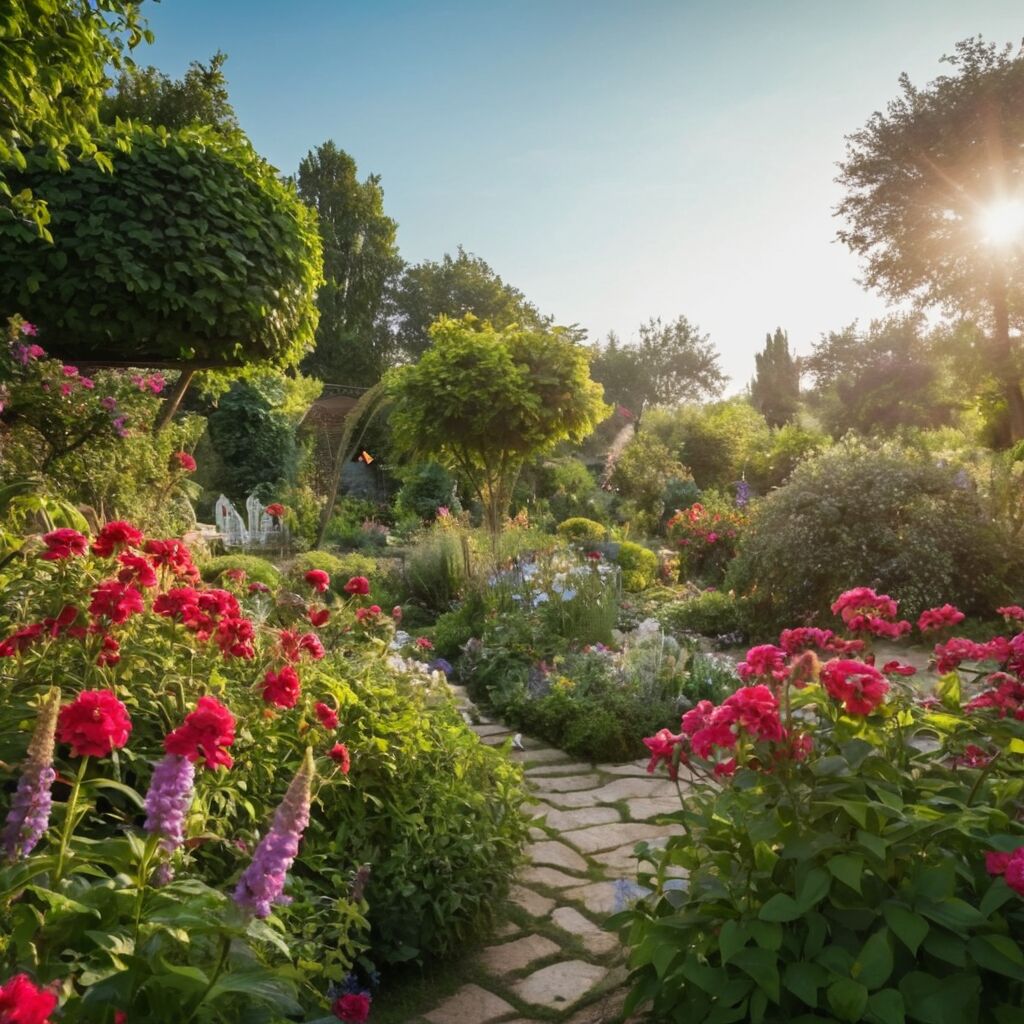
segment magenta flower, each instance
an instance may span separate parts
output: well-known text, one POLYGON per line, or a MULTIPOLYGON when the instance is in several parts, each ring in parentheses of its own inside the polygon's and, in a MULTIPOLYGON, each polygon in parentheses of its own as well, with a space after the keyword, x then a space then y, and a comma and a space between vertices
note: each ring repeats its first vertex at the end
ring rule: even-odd
MULTIPOLYGON (((168 753, 155 767, 145 801, 147 816, 144 826, 146 832, 160 837, 160 848, 165 854, 171 855, 183 844, 185 819, 192 801, 195 766, 188 758, 168 753)), ((162 865, 155 879, 158 884, 166 884, 174 875, 169 865, 162 865)))

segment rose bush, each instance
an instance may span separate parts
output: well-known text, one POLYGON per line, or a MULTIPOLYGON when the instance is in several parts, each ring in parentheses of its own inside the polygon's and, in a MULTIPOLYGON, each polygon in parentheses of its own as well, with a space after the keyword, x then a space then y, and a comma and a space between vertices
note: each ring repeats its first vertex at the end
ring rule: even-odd
POLYGON ((897 659, 877 665, 870 648, 874 638, 908 633, 894 600, 858 587, 833 603, 848 635, 821 628, 785 629, 776 643, 753 648, 738 669, 748 684, 717 707, 706 701, 682 717, 678 734, 666 728, 648 739, 652 770, 662 763, 681 786, 682 810, 670 818, 683 830, 661 850, 642 848, 639 880, 649 894, 616 921, 631 948, 632 1007, 650 1001, 658 1019, 714 1022, 869 1021, 873 1024, 1019 1022, 1024 1001, 1024 764, 1024 608, 1004 607, 1008 633, 983 642, 948 637, 961 616, 951 605, 924 611, 918 627, 937 642, 933 659, 941 675, 933 694, 914 684, 912 667, 897 659))
POLYGON ((670 545, 678 550, 680 580, 696 579, 706 584, 717 584, 722 581, 729 563, 735 558, 740 539, 747 524, 747 516, 744 509, 719 497, 713 493, 708 493, 698 502, 674 513, 665 526, 670 545))

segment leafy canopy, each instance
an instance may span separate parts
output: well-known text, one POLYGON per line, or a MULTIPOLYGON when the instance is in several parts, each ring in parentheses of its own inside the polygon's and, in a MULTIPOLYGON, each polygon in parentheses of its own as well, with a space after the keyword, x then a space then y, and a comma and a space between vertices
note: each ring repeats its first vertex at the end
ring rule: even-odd
POLYGON ((317 321, 314 292, 321 279, 320 243, 314 214, 240 136, 225 137, 211 128, 166 129, 137 125, 124 134, 109 132, 104 141, 120 147, 111 175, 90 164, 77 163, 61 174, 47 153, 32 153, 25 170, 9 169, 10 179, 48 202, 55 241, 49 245, 25 224, 0 220, 0 310, 19 311, 38 326, 48 348, 65 356, 110 358, 142 365, 163 361, 205 362, 217 366, 260 361, 292 365, 311 346, 317 321))
POLYGON ((777 328, 774 334, 767 334, 764 349, 755 355, 756 373, 750 388, 751 402, 764 416, 771 427, 780 427, 789 422, 795 417, 799 407, 800 391, 799 368, 789 349, 788 336, 781 328, 777 328))

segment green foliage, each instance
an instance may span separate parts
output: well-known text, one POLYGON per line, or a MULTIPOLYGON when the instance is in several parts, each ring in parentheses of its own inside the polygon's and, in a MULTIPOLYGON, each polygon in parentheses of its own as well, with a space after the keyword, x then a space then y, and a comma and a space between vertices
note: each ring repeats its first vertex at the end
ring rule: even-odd
POLYGON ((800 372, 796 362, 789 350, 788 334, 778 327, 774 334, 767 334, 764 349, 755 355, 756 375, 750 386, 751 403, 765 418, 771 427, 780 427, 791 421, 798 411, 800 392, 800 372))
POLYGON ((585 545, 604 541, 608 533, 607 528, 600 523, 583 517, 573 517, 560 523, 557 529, 558 535, 573 542, 585 545))
POLYGON ((825 615, 833 596, 855 585, 868 584, 881 591, 901 594, 908 617, 948 599, 968 613, 985 615, 1011 595, 1007 585, 1017 564, 985 509, 955 468, 936 465, 932 460, 890 444, 872 447, 850 439, 798 466, 787 484, 759 502, 727 580, 729 587, 750 597, 750 610, 759 629, 774 631, 792 621, 810 621, 825 615))
POLYGON ((658 618, 666 629, 676 632, 685 632, 714 637, 744 632, 745 624, 744 601, 736 597, 732 592, 719 590, 708 590, 686 599, 666 603, 658 610, 658 618))
POLYGON ((471 638, 480 636, 484 632, 486 604, 479 590, 473 589, 468 592, 464 600, 452 611, 446 612, 439 616, 430 632, 430 636, 437 655, 450 661, 459 655, 463 647, 471 638))
POLYGON ((655 534, 666 512, 665 496, 671 486, 687 481, 690 475, 685 466, 674 457, 670 448, 656 435, 641 429, 627 444, 615 462, 610 482, 627 504, 633 526, 646 533, 655 534))
POLYGON ((631 542, 622 542, 619 546, 614 560, 622 569, 622 583, 625 590, 632 592, 641 591, 654 584, 658 569, 658 560, 655 553, 642 545, 631 542))
POLYGON ((436 614, 450 610, 462 593, 473 571, 471 546, 468 536, 460 531, 437 527, 422 532, 411 549, 407 552, 403 568, 404 603, 409 601, 436 614))
POLYGON ((411 458, 435 458, 455 468, 467 479, 484 507, 487 526, 493 536, 499 532, 517 478, 525 462, 565 440, 582 440, 606 413, 598 385, 589 379, 587 352, 563 330, 527 331, 512 327, 501 331, 468 317, 460 321, 441 319, 431 328, 433 344, 418 362, 393 371, 387 386, 394 405, 390 421, 396 449, 411 458))
POLYGON ((343 588, 352 577, 359 576, 373 578, 377 569, 376 559, 357 553, 349 553, 340 555, 320 550, 313 550, 297 555, 288 572, 287 577, 288 585, 301 594, 308 593, 309 585, 304 578, 308 571, 318 569, 327 572, 331 578, 330 591, 342 598, 348 597, 343 588))
POLYGON ((233 365, 261 361, 293 365, 312 344, 317 316, 313 295, 321 279, 320 243, 314 215, 241 138, 220 136, 211 128, 164 129, 138 125, 101 136, 102 144, 117 148, 111 174, 91 164, 75 163, 62 174, 46 152, 32 152, 24 169, 7 168, 7 179, 14 189, 28 188, 49 206, 54 241, 50 245, 15 218, 0 223, 0 306, 18 310, 39 326, 43 343, 67 356, 110 358, 143 364, 153 361, 194 360, 233 365))
POLYGON ((582 461, 573 457, 564 457, 545 461, 533 470, 533 498, 541 502, 555 522, 582 516, 592 518, 602 515, 607 495, 599 489, 592 473, 582 461))
POLYGON ((436 518, 438 507, 447 507, 454 516, 462 510, 456 494, 456 482, 450 473, 442 466, 434 462, 427 462, 413 468, 406 478, 395 499, 396 511, 412 516, 423 522, 431 522, 436 518))
POLYGON ((281 581, 281 573, 271 562, 257 556, 237 553, 218 556, 202 562, 200 567, 203 578, 206 582, 224 584, 223 574, 229 570, 243 570, 249 580, 260 582, 271 587, 277 587, 281 581))
POLYGON ((696 581, 707 585, 720 583, 736 553, 748 521, 746 510, 737 507, 734 502, 713 491, 703 494, 703 500, 676 512, 665 526, 670 544, 679 551, 679 579, 696 581))

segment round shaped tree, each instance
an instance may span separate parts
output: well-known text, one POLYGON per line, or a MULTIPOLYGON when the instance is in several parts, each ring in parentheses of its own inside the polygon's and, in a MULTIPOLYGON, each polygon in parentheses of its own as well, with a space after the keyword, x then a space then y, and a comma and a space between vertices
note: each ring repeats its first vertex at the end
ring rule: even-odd
POLYGON ((0 221, 0 312, 18 312, 38 326, 47 349, 64 357, 147 365, 231 366, 256 361, 293 364, 311 347, 317 320, 314 292, 321 279, 321 249, 315 215, 241 137, 222 137, 205 127, 173 131, 138 125, 103 142, 113 154, 113 174, 87 163, 73 163, 61 171, 51 153, 33 153, 24 169, 4 168, 13 191, 28 189, 48 206, 53 243, 40 239, 33 225, 11 219, 0 221))

